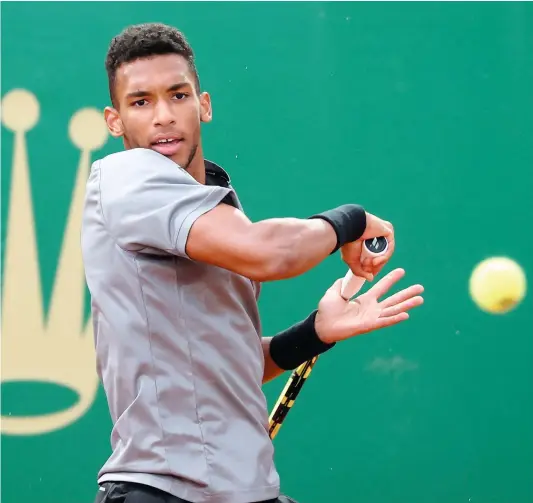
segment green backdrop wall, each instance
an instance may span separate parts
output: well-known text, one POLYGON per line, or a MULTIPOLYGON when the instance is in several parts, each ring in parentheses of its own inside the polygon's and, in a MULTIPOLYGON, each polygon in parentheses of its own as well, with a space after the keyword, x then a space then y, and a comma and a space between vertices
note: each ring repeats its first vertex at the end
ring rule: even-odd
MULTIPOLYGON (((39 272, 37 276, 45 319, 51 309, 53 288, 61 270, 58 266, 81 155, 69 136, 69 120, 80 108, 104 108, 108 99, 103 62, 110 38, 128 24, 155 20, 176 25, 185 32, 196 51, 203 89, 211 91, 215 122, 204 127, 207 156, 228 169, 252 220, 276 216, 304 216, 342 203, 357 202, 396 224, 397 251, 389 267, 403 266, 409 282, 423 282, 427 301, 408 323, 343 343, 320 361, 275 443, 283 490, 303 503, 334 501, 366 503, 531 503, 533 499, 533 318, 530 292, 518 309, 500 317, 480 311, 468 296, 468 278, 474 266, 484 258, 506 254, 521 264, 531 279, 533 250, 531 226, 533 219, 533 4, 520 2, 268 3, 19 2, 2 4, 2 97, 18 88, 32 93, 39 104, 39 119, 19 147, 28 157, 39 272)), ((110 423, 104 394, 99 390, 85 413, 65 426, 39 433, 2 432, 2 503, 79 503, 93 501, 97 471, 109 453, 110 423)), ((41 377, 13 384, 2 370, 2 418, 35 417, 72 406, 75 396, 67 387, 46 383, 45 370, 64 365, 75 373, 73 349, 43 351, 54 334, 34 345, 34 335, 22 332, 33 312, 15 316, 14 328, 3 327, 2 366, 14 375, 27 358, 37 361, 41 377)), ((335 255, 310 272, 295 279, 265 285, 260 304, 266 336, 282 329, 313 310, 322 293, 346 268, 335 255)), ((9 206, 16 162, 13 129, 2 125, 2 253, 21 229, 9 228, 9 206)), ((91 160, 118 150, 121 144, 109 138, 103 147, 90 152, 91 160)), ((271 407, 285 382, 285 376, 264 387, 271 407)), ((22 277, 23 269, 11 270, 4 263, 3 280, 22 277)), ((80 325, 61 328, 81 335, 80 325)), ((26 258, 30 244, 17 251, 26 258)), ((88 317, 88 296, 83 303, 88 317)))

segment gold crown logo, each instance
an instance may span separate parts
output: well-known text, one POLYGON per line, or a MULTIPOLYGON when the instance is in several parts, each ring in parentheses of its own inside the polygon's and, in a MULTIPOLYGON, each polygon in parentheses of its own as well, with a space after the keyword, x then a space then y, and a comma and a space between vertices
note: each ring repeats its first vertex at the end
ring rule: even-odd
POLYGON ((72 116, 69 125, 69 137, 80 151, 80 160, 53 288, 48 318, 44 317, 40 276, 26 141, 26 133, 36 125, 39 119, 40 108, 36 97, 25 89, 15 89, 6 94, 2 101, 2 124, 14 133, 14 143, 5 253, 2 307, 2 333, 1 382, 40 381, 66 386, 76 392, 79 398, 77 402, 67 409, 37 416, 20 416, 2 415, 1 432, 13 435, 28 435, 44 433, 63 428, 80 418, 93 403, 98 387, 91 320, 84 324, 85 281, 80 244, 81 220, 85 186, 91 162, 91 152, 102 147, 108 139, 108 133, 101 114, 93 108, 83 108, 72 116))

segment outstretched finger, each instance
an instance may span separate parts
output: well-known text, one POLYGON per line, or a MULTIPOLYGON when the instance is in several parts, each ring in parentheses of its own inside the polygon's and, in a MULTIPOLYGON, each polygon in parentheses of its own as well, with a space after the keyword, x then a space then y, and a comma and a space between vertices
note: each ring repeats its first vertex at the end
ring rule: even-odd
POLYGON ((405 271, 401 267, 392 271, 385 276, 372 287, 366 294, 375 298, 379 298, 389 291, 390 288, 405 275, 405 271))
POLYGON ((398 304, 408 299, 423 293, 424 289, 422 285, 416 284, 404 289, 389 297, 380 302, 380 308, 386 308, 398 304))
POLYGON ((410 318, 407 312, 403 312, 396 315, 388 317, 378 319, 375 324, 374 329, 379 329, 391 326, 399 323, 410 318))
POLYGON ((380 317, 385 318, 397 315, 419 306, 423 304, 424 301, 422 296, 417 296, 387 308, 382 311, 380 317))

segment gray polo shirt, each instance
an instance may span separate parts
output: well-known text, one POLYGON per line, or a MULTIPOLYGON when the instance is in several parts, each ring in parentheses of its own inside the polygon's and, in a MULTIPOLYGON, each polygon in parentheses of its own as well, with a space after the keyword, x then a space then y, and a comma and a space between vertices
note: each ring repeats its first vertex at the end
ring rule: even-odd
POLYGON ((242 209, 225 170, 206 160, 207 184, 201 184, 172 161, 152 150, 135 149, 110 155, 94 163, 88 179, 83 217, 82 248, 87 283, 90 290, 98 372, 105 390, 113 423, 111 438, 112 454, 99 473, 99 481, 130 481, 150 485, 195 503, 246 503, 278 497, 279 479, 273 461, 273 447, 268 432, 268 410, 262 387, 264 363, 257 301, 260 285, 228 270, 190 260, 185 250, 189 230, 196 219, 223 201, 242 209))

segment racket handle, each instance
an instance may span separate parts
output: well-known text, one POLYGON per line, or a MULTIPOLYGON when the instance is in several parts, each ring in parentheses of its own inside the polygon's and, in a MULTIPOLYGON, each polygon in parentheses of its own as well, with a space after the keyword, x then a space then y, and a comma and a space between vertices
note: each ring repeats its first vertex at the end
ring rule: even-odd
MULTIPOLYGON (((361 255, 361 260, 370 257, 376 257, 384 254, 388 249, 388 243, 385 237, 380 237, 378 238, 374 238, 368 239, 363 242, 363 247, 361 255)), ((351 299, 362 287, 366 278, 355 276, 351 270, 349 270, 343 279, 341 286, 341 296, 346 300, 351 299)))

